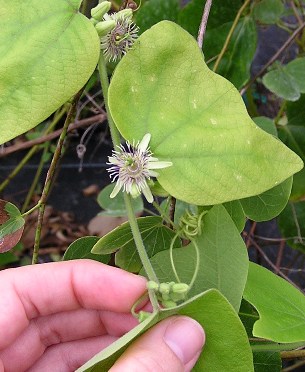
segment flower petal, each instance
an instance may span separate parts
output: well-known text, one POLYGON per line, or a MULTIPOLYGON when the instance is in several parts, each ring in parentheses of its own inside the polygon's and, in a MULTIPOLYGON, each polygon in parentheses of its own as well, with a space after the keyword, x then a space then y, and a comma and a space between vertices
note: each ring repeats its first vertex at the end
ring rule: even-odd
POLYGON ((159 175, 160 174, 154 171, 148 170, 148 173, 150 177, 158 177, 159 175))
POLYGON ((146 199, 149 203, 153 203, 154 199, 150 189, 147 185, 147 187, 143 188, 142 191, 146 199))
POLYGON ((173 165, 173 163, 172 162, 160 161, 152 161, 154 162, 149 161, 147 165, 147 167, 149 170, 152 169, 159 169, 168 167, 173 165))
POLYGON ((151 134, 147 133, 148 134, 145 134, 143 138, 140 143, 139 142, 138 148, 142 154, 144 152, 147 150, 151 137, 151 134))
POLYGON ((121 189, 123 185, 122 184, 122 183, 118 181, 115 186, 111 194, 110 193, 110 198, 114 198, 118 193, 121 189))

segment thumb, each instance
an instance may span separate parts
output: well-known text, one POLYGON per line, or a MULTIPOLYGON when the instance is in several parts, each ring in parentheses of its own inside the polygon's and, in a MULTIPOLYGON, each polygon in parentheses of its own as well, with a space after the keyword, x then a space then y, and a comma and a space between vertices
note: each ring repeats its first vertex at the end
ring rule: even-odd
POLYGON ((191 370, 195 364, 199 356, 205 341, 205 335, 203 330, 199 323, 192 319, 184 316, 176 316, 167 319, 159 323, 148 331, 134 342, 118 360, 108 372, 161 372, 165 371, 178 372, 186 372, 191 370))

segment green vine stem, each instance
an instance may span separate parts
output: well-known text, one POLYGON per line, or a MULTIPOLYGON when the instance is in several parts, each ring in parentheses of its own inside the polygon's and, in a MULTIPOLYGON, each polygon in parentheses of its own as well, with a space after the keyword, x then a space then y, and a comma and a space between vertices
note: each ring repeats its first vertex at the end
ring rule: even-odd
MULTIPOLYGON (((130 195, 124 193, 124 200, 126 208, 128 215, 128 217, 136 247, 145 271, 149 279, 158 283, 158 280, 150 261, 144 246, 135 215, 132 207, 130 195)), ((108 102, 108 95, 109 83, 106 64, 105 58, 102 51, 101 52, 98 65, 99 72, 101 85, 103 93, 110 131, 114 147, 120 146, 120 135, 118 129, 117 129, 110 113, 108 102)), ((149 291, 149 294, 152 305, 155 310, 159 307, 157 299, 155 294, 153 291, 149 291)))
POLYGON ((250 0, 246 0, 242 6, 239 10, 235 18, 231 28, 228 34, 222 49, 214 65, 213 70, 215 73, 223 57, 226 51, 229 44, 234 31, 243 12, 250 2, 250 0))
POLYGON ((38 203, 39 205, 39 209, 36 229, 34 246, 32 260, 32 264, 36 264, 38 261, 41 232, 43 221, 43 219, 46 203, 50 190, 54 176, 57 164, 61 154, 64 141, 66 137, 67 131, 70 124, 76 111, 77 104, 81 96, 84 88, 75 95, 73 99, 70 107, 67 114, 66 119, 53 156, 46 178, 44 186, 41 197, 38 203))

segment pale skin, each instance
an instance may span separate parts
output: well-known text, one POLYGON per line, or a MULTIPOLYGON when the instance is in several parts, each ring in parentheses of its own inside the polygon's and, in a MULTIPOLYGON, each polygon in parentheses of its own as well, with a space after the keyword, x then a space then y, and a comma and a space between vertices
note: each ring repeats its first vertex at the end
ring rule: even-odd
MULTIPOLYGON (((137 325, 137 320, 132 317, 130 310, 133 304, 146 291, 146 280, 142 277, 90 260, 71 261, 31 266, 0 271, 0 372, 73 372, 94 355, 137 325)), ((191 371, 199 356, 205 341, 204 332, 198 323, 188 317, 172 317, 161 322, 148 331, 129 347, 110 370, 112 372, 138 372, 160 372, 165 371, 178 372, 191 371)))

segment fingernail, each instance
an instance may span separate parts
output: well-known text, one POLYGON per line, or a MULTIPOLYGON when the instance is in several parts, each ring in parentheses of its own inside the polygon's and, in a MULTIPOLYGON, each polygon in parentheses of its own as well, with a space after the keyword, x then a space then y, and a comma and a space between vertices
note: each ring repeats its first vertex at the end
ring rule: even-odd
POLYGON ((185 365, 197 355, 202 348, 204 344, 205 340, 205 335, 203 330, 199 323, 194 320, 190 318, 184 317, 180 317, 168 326, 163 337, 165 342, 181 361, 185 365))

